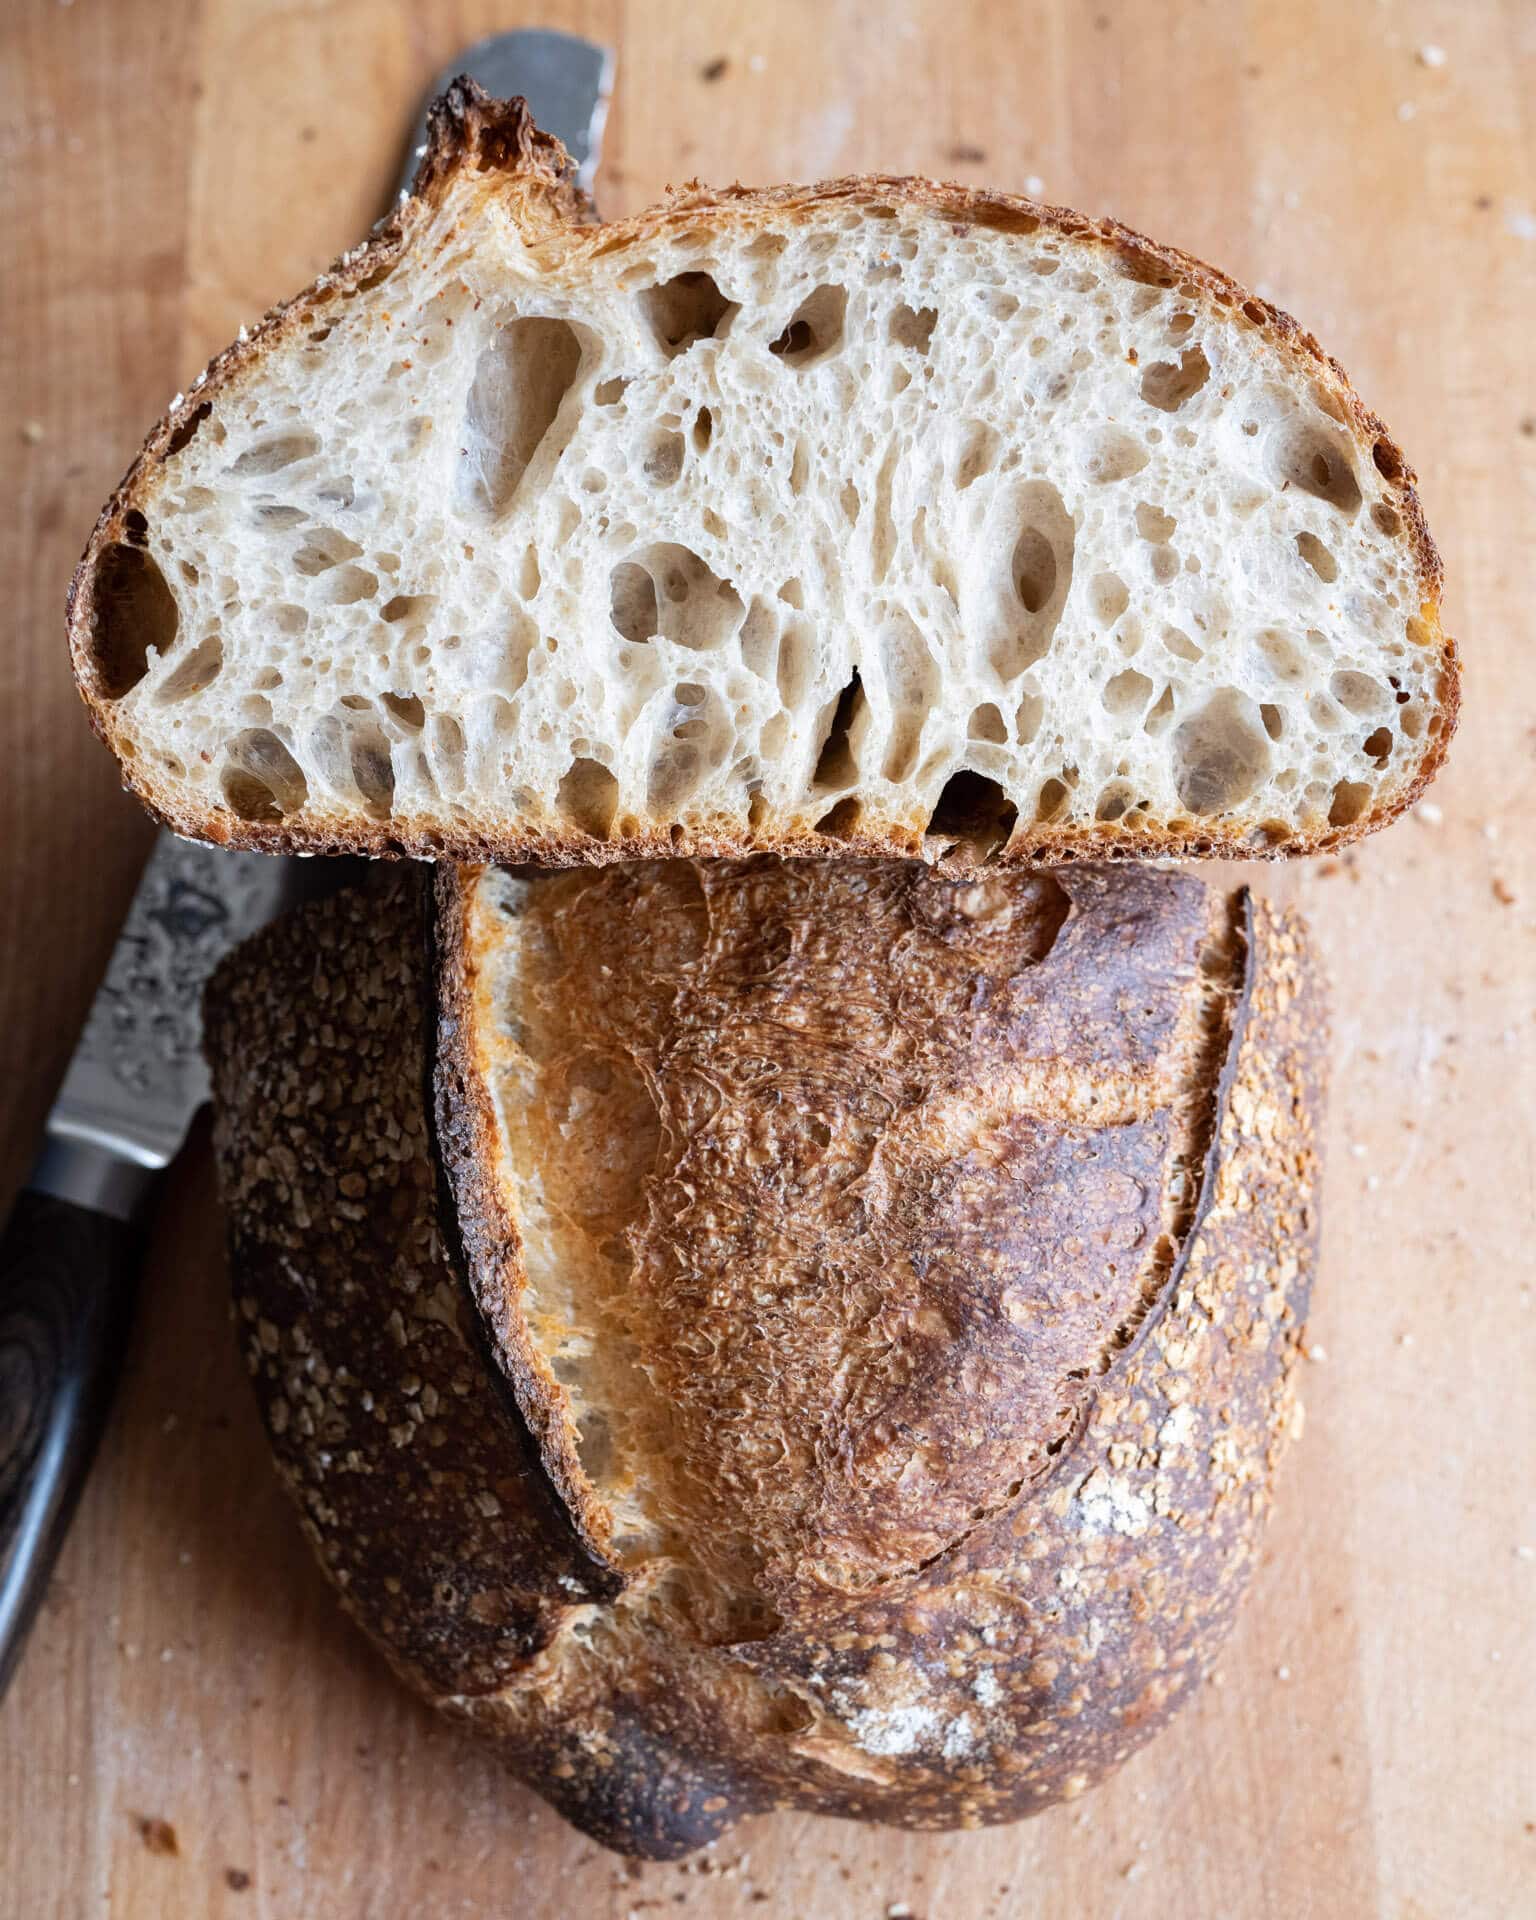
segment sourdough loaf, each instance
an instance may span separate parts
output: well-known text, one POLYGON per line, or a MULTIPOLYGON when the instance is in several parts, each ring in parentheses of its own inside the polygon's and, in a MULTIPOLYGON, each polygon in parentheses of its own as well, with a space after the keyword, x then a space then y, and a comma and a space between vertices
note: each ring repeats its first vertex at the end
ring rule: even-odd
POLYGON ((1214 852, 1297 853, 1353 839, 1407 806, 1443 756, 1458 702, 1455 648, 1439 627, 1440 569, 1405 456, 1309 333, 1217 272, 1116 225, 1009 196, 881 176, 762 191, 688 189, 633 220, 586 225, 563 152, 526 115, 462 82, 440 104, 415 194, 372 237, 218 359, 160 423, 94 532, 71 594, 74 669, 94 720, 137 794, 179 832, 240 846, 601 862, 666 852, 891 853, 976 861, 1214 852))
POLYGON ((1083 1791, 1145 1740, 1199 1684, 1251 1570, 1286 1434, 1314 1251, 1323 1011, 1297 919, 1184 874, 1134 867, 956 873, 912 864, 759 859, 523 872, 391 869, 256 936, 214 977, 206 1019, 239 1330, 280 1472, 340 1599, 412 1687, 498 1742, 513 1770, 605 1845, 662 1858, 688 1851, 748 1812, 784 1805, 923 1828, 1006 1822, 1083 1791))

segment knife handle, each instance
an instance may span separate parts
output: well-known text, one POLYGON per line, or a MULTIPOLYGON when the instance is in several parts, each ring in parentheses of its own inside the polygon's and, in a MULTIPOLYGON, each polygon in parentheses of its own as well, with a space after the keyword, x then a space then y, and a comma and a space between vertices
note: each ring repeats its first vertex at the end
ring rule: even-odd
POLYGON ((108 1414, 128 1334, 140 1236, 132 1221, 29 1186, 20 1192, 0 1238, 0 1697, 4 1693, 39 1603, 108 1414))

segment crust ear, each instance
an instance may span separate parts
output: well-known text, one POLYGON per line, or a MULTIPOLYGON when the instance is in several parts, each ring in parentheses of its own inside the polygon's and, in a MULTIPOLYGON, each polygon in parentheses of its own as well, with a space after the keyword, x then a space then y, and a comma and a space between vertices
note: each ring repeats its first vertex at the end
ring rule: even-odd
POLYGON ((461 172, 496 173, 507 176, 524 198, 523 218, 536 223, 541 207, 550 225, 585 223, 595 217, 591 202, 575 184, 576 166, 559 139, 537 128, 525 97, 495 100, 471 78, 460 75, 429 109, 427 149, 413 183, 413 195, 435 201, 442 196, 451 180, 461 172))

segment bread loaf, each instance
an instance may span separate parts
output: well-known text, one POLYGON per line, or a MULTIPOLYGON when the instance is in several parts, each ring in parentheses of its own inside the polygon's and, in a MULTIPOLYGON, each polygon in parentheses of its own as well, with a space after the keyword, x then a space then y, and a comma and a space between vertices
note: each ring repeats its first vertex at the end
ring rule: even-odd
POLYGON ((1199 1684, 1251 1569, 1292 1414, 1292 1374, 1312 1273, 1324 1015, 1297 919, 1184 874, 1134 867, 956 873, 913 864, 758 859, 518 872, 395 869, 266 930, 223 965, 209 992, 206 1026, 240 1335, 281 1474, 341 1601, 415 1689, 500 1744, 512 1768, 594 1838, 628 1852, 669 1858, 774 1805, 928 1828, 1006 1822, 1083 1791, 1145 1740, 1199 1684))
POLYGON ((219 358, 158 426, 91 538, 71 599, 74 666, 93 718, 138 795, 178 831, 237 846, 600 862, 671 852, 881 853, 976 862, 1180 853, 1291 853, 1340 844, 1391 818, 1422 790, 1444 753, 1458 702, 1455 647, 1439 628, 1440 568, 1404 455, 1309 333, 1217 272, 1116 225, 1009 196, 880 176, 763 191, 687 189, 652 211, 608 226, 585 224, 563 152, 526 115, 462 82, 441 103, 415 194, 372 238, 219 358))

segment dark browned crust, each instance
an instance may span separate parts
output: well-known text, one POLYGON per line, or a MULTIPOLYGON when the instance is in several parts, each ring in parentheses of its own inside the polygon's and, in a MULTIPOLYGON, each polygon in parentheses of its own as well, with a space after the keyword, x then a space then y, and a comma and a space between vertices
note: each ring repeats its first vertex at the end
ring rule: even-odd
POLYGON ((1412 779, 1358 820, 1272 844, 1246 827, 1204 824, 1180 830, 1104 821, 1063 832, 1048 825, 1028 826, 991 858, 999 866, 1170 857, 1282 858, 1336 850, 1380 828, 1416 802, 1437 774, 1456 728, 1461 696, 1458 646, 1439 626, 1444 569, 1423 513, 1414 471, 1385 424, 1357 395, 1344 370, 1292 316, 1186 252, 1153 241, 1120 224, 1008 194, 907 177, 865 174, 807 187, 708 189, 696 182, 641 214, 573 236, 568 229, 591 218, 560 142, 536 130, 524 99, 496 102, 463 78, 436 105, 414 197, 381 221, 365 244, 338 260, 310 289, 274 308, 249 334, 219 355, 158 423, 97 522, 71 583, 66 617, 75 678, 96 733, 119 758, 123 781, 158 822, 189 838, 251 850, 445 858, 470 863, 570 865, 630 862, 681 853, 704 858, 767 852, 786 857, 925 857, 922 833, 904 828, 830 836, 805 826, 774 834, 678 827, 600 841, 574 828, 478 833, 453 818, 361 824, 347 820, 265 823, 165 804, 124 748, 91 646, 99 570, 112 547, 143 544, 143 506, 152 496, 163 460, 191 436, 219 390, 253 371, 271 348, 392 267, 458 170, 495 171, 533 242, 544 227, 572 248, 610 249, 694 223, 701 212, 731 224, 752 224, 768 211, 794 216, 833 201, 899 201, 956 224, 1024 234, 1044 226, 1113 257, 1121 272, 1243 318, 1289 361, 1312 374, 1332 397, 1340 419, 1390 489, 1413 550, 1425 643, 1441 660, 1438 725, 1412 779))
MULTIPOLYGON (((1237 896, 1230 909, 1239 938, 1223 1022, 1192 1098, 1207 1104, 1202 1177, 1182 1246, 1147 1314, 1097 1377, 1049 1467, 929 1562, 834 1605, 798 1606, 768 1636, 724 1647, 702 1644, 598 1562, 530 1454, 531 1432, 507 1398, 500 1346, 491 1364, 448 1250, 422 1088, 436 1058, 444 1165, 487 1151, 481 1115, 456 1112, 460 1040, 428 1053, 418 877, 392 869, 375 888, 304 910, 242 948, 210 987, 207 1032, 239 1328, 277 1461, 320 1560, 347 1607, 410 1684, 493 1739, 513 1769, 602 1844, 664 1859, 709 1840, 744 1813, 777 1804, 922 1828, 1007 1822, 1084 1790, 1151 1735, 1201 1681, 1251 1570, 1292 1414, 1291 1379, 1312 1279, 1325 1026, 1320 990, 1299 922, 1237 896), (569 1637, 579 1620, 605 1621, 609 1640, 581 1655, 569 1637)), ((1066 887, 1134 880, 1149 896, 1199 889, 1186 875, 1072 872, 1066 887)), ((438 963, 444 1017, 462 998, 449 958, 438 963)), ((1073 994, 1063 983, 1062 1023, 1070 1032, 1073 994)), ((440 874, 438 914, 456 905, 440 874)))
POLYGON ((475 1320, 444 1271, 422 1093, 427 976, 414 924, 419 875, 395 869, 373 887, 307 906, 245 944, 214 973, 205 1001, 205 1043, 214 1074, 216 1160, 226 1205, 241 1339, 279 1469, 328 1576, 398 1669, 431 1694, 492 1691, 546 1644, 571 1600, 609 1598, 615 1584, 582 1549, 542 1476, 522 1426, 486 1394, 475 1320))

